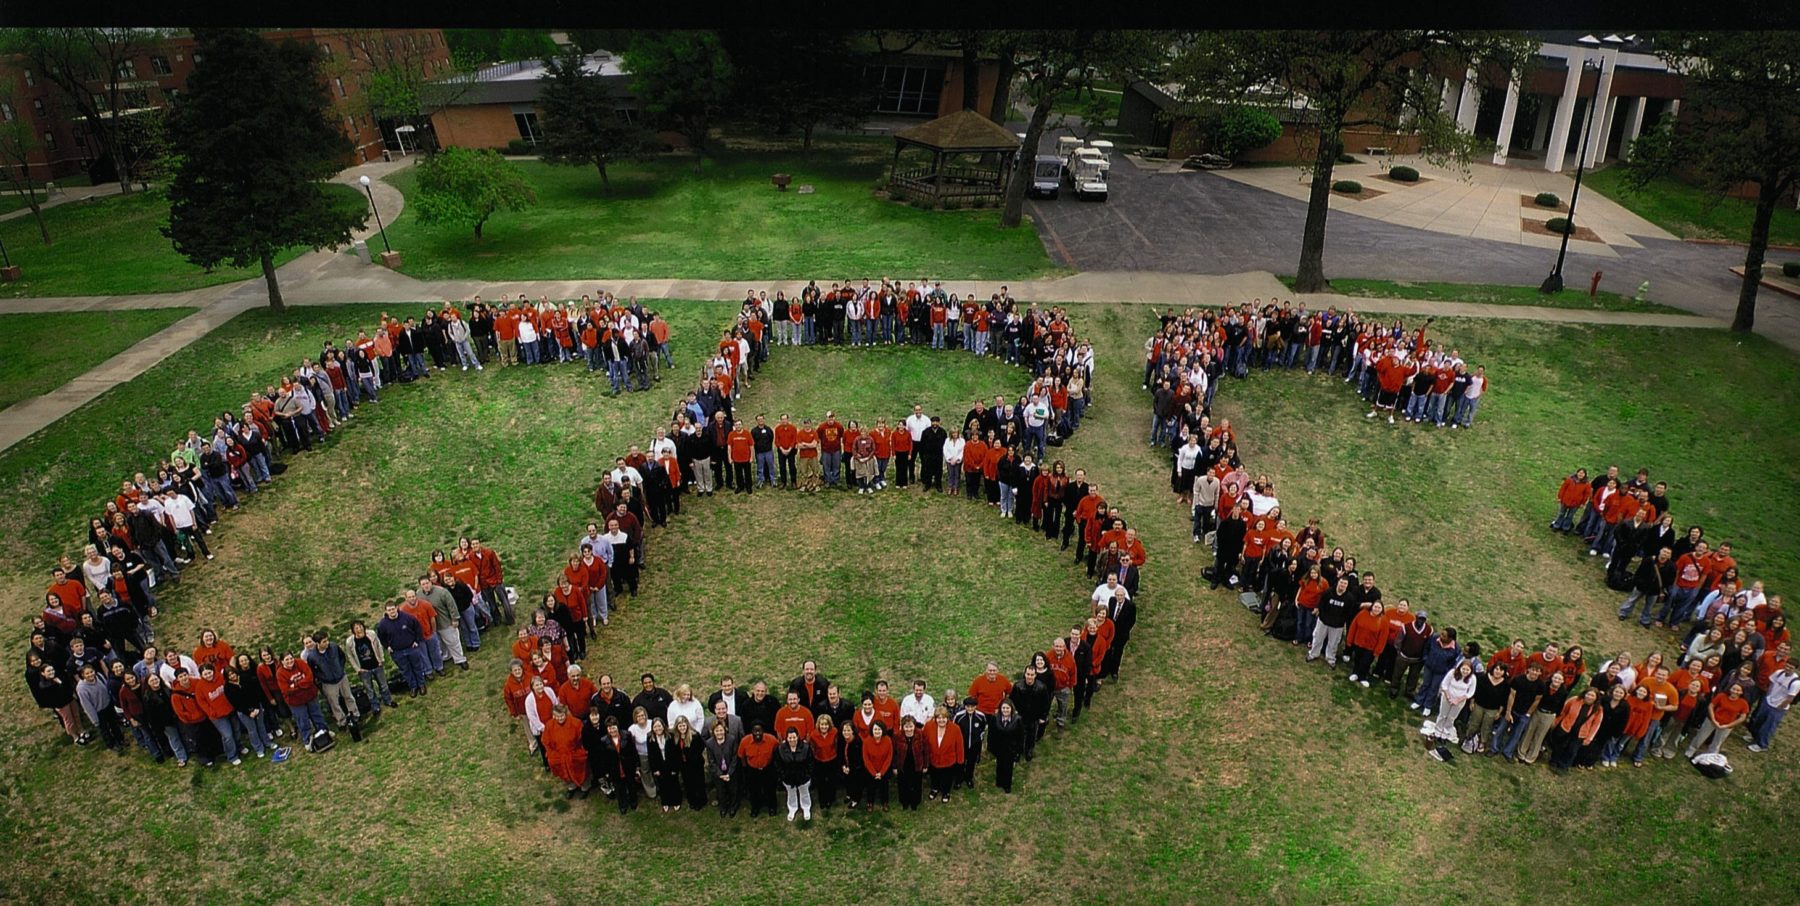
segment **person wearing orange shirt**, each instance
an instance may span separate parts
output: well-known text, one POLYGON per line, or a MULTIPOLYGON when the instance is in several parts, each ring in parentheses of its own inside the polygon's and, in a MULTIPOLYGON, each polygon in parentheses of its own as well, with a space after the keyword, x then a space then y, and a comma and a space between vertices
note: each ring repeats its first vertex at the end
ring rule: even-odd
POLYGON ((1352 663, 1349 680, 1367 688, 1373 659, 1389 645, 1394 627, 1380 600, 1362 605, 1359 613, 1352 619, 1347 631, 1346 642, 1350 649, 1352 663))
POLYGON ((551 773, 566 784, 565 798, 573 798, 579 794, 585 798, 589 790, 588 754, 582 743, 583 722, 572 717, 567 701, 558 701, 552 706, 550 719, 545 722, 539 738, 551 773))
POLYGON ((875 490, 881 490, 887 488, 886 477, 889 460, 893 457, 893 444, 892 440, 893 430, 889 428, 886 417, 878 417, 876 425, 868 432, 872 445, 872 451, 876 461, 875 490))
POLYGON ((930 769, 930 788, 929 799, 935 801, 941 798, 947 804, 951 798, 951 791, 965 759, 965 747, 961 729, 952 722, 947 708, 940 706, 936 710, 933 720, 923 732, 926 738, 930 769))
POLYGON ((773 431, 774 444, 778 466, 777 485, 790 490, 798 486, 796 463, 796 448, 799 432, 787 413, 783 413, 773 431))
POLYGON ((754 439, 747 425, 741 421, 734 423, 726 438, 728 456, 733 472, 734 494, 747 494, 752 492, 752 464, 754 457, 754 439))
POLYGON ((972 421, 967 432, 964 446, 962 467, 964 491, 967 498, 973 500, 986 500, 981 487, 989 449, 988 445, 982 438, 976 425, 972 421))
POLYGON ((821 444, 818 431, 814 427, 810 418, 804 418, 799 429, 794 433, 795 441, 794 445, 797 468, 797 488, 810 493, 818 491, 822 485, 821 458, 821 444))
POLYGON ((738 742, 739 770, 745 797, 750 801, 752 818, 766 812, 771 815, 775 813, 774 774, 772 763, 778 743, 776 737, 769 733, 760 720, 751 724, 748 733, 738 742))
POLYGON ((774 727, 774 737, 785 740, 790 729, 797 731, 803 739, 809 739, 815 726, 814 717, 811 711, 800 702, 798 692, 788 691, 784 706, 777 710, 774 727))
POLYGON ((502 695, 509 714, 514 720, 515 727, 525 717, 525 702, 531 691, 530 681, 531 677, 527 671, 526 662, 515 656, 510 662, 508 676, 503 685, 502 695))
POLYGON ((863 802, 871 811, 878 806, 883 811, 888 810, 888 792, 894 757, 894 745, 892 737, 887 735, 885 725, 877 721, 871 728, 870 737, 862 742, 861 753, 866 780, 863 790, 863 802))
MULTIPOLYGON (((891 697, 887 680, 879 680, 876 684, 874 693, 870 701, 874 718, 879 720, 889 727, 897 726, 901 716, 900 702, 891 697)), ((859 722, 859 729, 866 738, 867 726, 859 722)))
POLYGON ((1732 682, 1725 690, 1724 695, 1715 695, 1706 707, 1706 716, 1698 732, 1685 750, 1685 756, 1691 761, 1703 745, 1707 754, 1717 754, 1722 743, 1737 727, 1744 723, 1750 712, 1750 705, 1745 696, 1745 686, 1739 682, 1732 682))
POLYGON ((214 630, 208 628, 202 630, 200 634, 201 644, 194 649, 192 656, 195 663, 203 668, 210 664, 215 670, 222 672, 225 667, 230 665, 235 655, 234 649, 228 644, 221 641, 214 630))
POLYGON ((985 671, 971 682, 966 694, 977 699, 977 710, 990 717, 998 713, 1000 702, 1006 698, 1011 691, 1012 685, 1011 681, 1000 673, 997 663, 991 661, 986 664, 985 671))

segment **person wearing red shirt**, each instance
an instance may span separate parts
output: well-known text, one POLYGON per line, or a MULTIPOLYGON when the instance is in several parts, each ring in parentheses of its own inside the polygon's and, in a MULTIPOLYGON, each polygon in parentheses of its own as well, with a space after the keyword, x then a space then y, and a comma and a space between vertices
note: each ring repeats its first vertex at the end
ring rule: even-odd
POLYGON ((825 417, 817 426, 817 435, 820 449, 824 486, 834 488, 838 486, 843 452, 843 425, 837 420, 833 411, 827 410, 825 417))
POLYGON ((1395 423, 1394 413, 1397 406, 1399 392, 1406 383, 1413 370, 1401 361, 1391 349, 1374 365, 1378 389, 1373 408, 1367 413, 1366 418, 1375 418, 1380 410, 1387 410, 1389 424, 1395 423))
POLYGON ((191 689, 203 714, 219 734, 223 755, 233 766, 241 764, 238 744, 233 728, 235 709, 227 696, 222 674, 210 663, 201 664, 200 677, 191 681, 191 689))
POLYGON ((1486 665, 1487 670, 1491 671, 1496 664, 1504 666, 1508 677, 1523 675, 1524 670, 1528 657, 1523 639, 1515 638, 1508 647, 1497 652, 1490 657, 1486 665))
POLYGON ((778 743, 776 737, 768 732, 759 720, 751 725, 747 734, 738 743, 739 770, 743 781, 742 788, 750 801, 752 818, 766 812, 771 815, 775 814, 774 773, 772 763, 778 743))
POLYGON ((588 754, 583 744, 583 722, 572 717, 566 701, 559 701, 552 706, 550 719, 546 721, 539 737, 550 772, 565 783, 565 798, 573 798, 579 794, 585 797, 588 791, 589 775, 588 754))
POLYGON ((778 464, 778 486, 792 490, 797 486, 796 449, 799 433, 788 414, 783 413, 774 429, 774 442, 778 464))
POLYGON ((527 672, 527 662, 523 662, 515 656, 509 666, 509 674, 503 686, 503 698, 509 714, 516 720, 524 718, 525 699, 530 693, 530 676, 527 672))
POLYGON ((1593 491, 1585 468, 1578 468, 1573 474, 1564 479, 1557 493, 1558 513, 1549 526, 1552 531, 1558 531, 1568 535, 1574 532, 1574 518, 1577 511, 1586 504, 1593 491))
POLYGON ((1732 682, 1725 690, 1725 695, 1715 695, 1707 707, 1707 715, 1694 739, 1690 742, 1685 751, 1685 756, 1692 760, 1703 745, 1707 754, 1717 754, 1721 745, 1731 732, 1746 720, 1750 711, 1749 703, 1744 696, 1746 690, 1741 682, 1732 682))
POLYGON ((754 457, 754 439, 745 422, 737 421, 733 426, 726 438, 729 460, 733 470, 734 493, 747 494, 752 492, 752 464, 754 457))
POLYGON ((1059 730, 1065 727, 1071 706, 1072 692, 1079 678, 1077 663, 1064 638, 1055 639, 1046 658, 1049 664, 1053 682, 1054 720, 1059 730))
POLYGON ((785 740, 789 728, 797 731, 803 739, 809 739, 815 727, 814 717, 811 711, 801 703, 798 693, 789 690, 784 706, 777 710, 773 734, 776 739, 785 740))
POLYGON ((231 664, 236 652, 230 645, 221 641, 214 630, 208 628, 202 630, 200 634, 201 644, 195 648, 192 654, 194 662, 202 667, 210 665, 216 670, 221 671, 231 664))
POLYGON ((68 576, 63 568, 58 567, 51 569, 52 581, 48 588, 48 593, 56 597, 63 605, 63 612, 71 618, 78 621, 81 613, 85 610, 88 596, 86 586, 78 579, 68 576))
POLYGON ((940 705, 936 710, 933 721, 923 732, 926 738, 930 768, 930 799, 935 801, 941 797, 946 804, 950 801, 952 786, 965 759, 964 739, 960 728, 950 721, 948 709, 940 705))
POLYGON ((873 446, 873 454, 876 460, 876 475, 875 486, 877 490, 885 489, 888 461, 893 455, 892 431, 889 427, 885 417, 878 417, 876 425, 868 432, 873 446))
POLYGON ((1011 691, 1012 685, 1011 681, 1000 673, 997 663, 989 661, 986 665, 985 671, 971 682, 966 694, 977 699, 977 710, 990 717, 998 713, 1000 702, 1006 698, 1011 691))
MULTIPOLYGON (((890 442, 892 454, 895 460, 897 486, 903 488, 912 483, 914 476, 914 441, 910 430, 905 424, 899 424, 891 433, 890 442)), ((885 479, 885 467, 882 473, 885 479)))
POLYGON ((972 500, 985 499, 982 492, 982 477, 985 472, 988 450, 988 446, 981 438, 978 431, 971 425, 964 447, 964 456, 962 466, 965 497, 972 500))
POLYGON ((284 701, 292 713, 298 736, 307 751, 312 751, 314 738, 326 729, 323 712, 319 704, 319 694, 310 665, 291 653, 282 655, 281 666, 275 671, 277 683, 284 701))
POLYGON ((872 811, 877 805, 885 812, 888 807, 888 788, 894 760, 894 739, 886 733, 885 725, 878 722, 871 727, 870 737, 861 743, 862 767, 864 771, 863 802, 872 811))
POLYGON ((1706 566, 1711 555, 1709 543, 1701 541, 1696 543, 1693 550, 1680 556, 1675 563, 1675 581, 1653 625, 1658 628, 1678 625, 1689 618, 1694 607, 1701 599, 1706 581, 1706 566))
POLYGON ((568 679, 554 690, 559 701, 578 711, 586 713, 599 690, 593 682, 582 675, 581 664, 571 664, 568 668, 568 679))

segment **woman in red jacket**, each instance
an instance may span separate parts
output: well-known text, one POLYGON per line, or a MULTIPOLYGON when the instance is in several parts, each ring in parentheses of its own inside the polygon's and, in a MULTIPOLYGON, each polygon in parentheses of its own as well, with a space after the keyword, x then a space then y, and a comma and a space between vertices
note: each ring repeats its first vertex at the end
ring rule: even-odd
POLYGON ((913 717, 907 716, 901 719, 901 730, 896 742, 896 762, 894 770, 898 778, 899 799, 903 810, 917 810, 922 799, 923 780, 929 769, 929 751, 925 739, 913 717))
POLYGON ((508 676, 503 687, 503 697, 509 714, 513 719, 515 726, 525 715, 525 701, 530 692, 530 678, 526 672, 524 662, 515 657, 511 660, 508 676))
POLYGON ((1549 526, 1551 530, 1569 534, 1574 531, 1574 518, 1577 511, 1586 504, 1592 492, 1586 468, 1578 468, 1574 474, 1564 479, 1557 495, 1558 513, 1549 526))
POLYGON ((871 725, 871 735, 862 745, 862 762, 868 778, 865 788, 865 800, 872 811, 877 805, 884 811, 888 809, 888 786, 894 758, 894 741, 887 734, 883 723, 878 721, 871 725))
POLYGON ((814 805, 822 811, 834 805, 842 774, 837 768, 839 731, 828 714, 821 713, 816 718, 813 729, 808 740, 814 760, 813 769, 812 794, 814 805))
POLYGON ((936 709, 933 721, 924 732, 929 756, 931 788, 929 798, 934 801, 941 799, 946 803, 950 802, 952 785, 965 759, 963 737, 960 728, 950 721, 948 710, 941 705, 936 709))
POLYGON ((1351 621, 1346 634, 1346 642, 1350 649, 1352 667, 1349 680, 1367 688, 1370 684, 1368 678, 1373 660, 1388 645, 1392 631, 1392 623, 1386 615, 1384 605, 1377 601, 1363 606, 1361 610, 1351 621))
POLYGON ((572 717, 566 704, 558 702, 551 708, 551 719, 545 723, 540 739, 551 772, 566 784, 565 798, 574 798, 578 793, 586 796, 589 778, 587 753, 582 742, 582 722, 572 717))

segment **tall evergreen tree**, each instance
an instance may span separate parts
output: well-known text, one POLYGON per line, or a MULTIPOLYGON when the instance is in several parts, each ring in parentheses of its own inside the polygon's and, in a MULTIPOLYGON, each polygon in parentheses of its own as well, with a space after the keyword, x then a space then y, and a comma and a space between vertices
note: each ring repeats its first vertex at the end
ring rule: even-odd
POLYGON ((646 110, 683 135, 696 155, 695 172, 700 172, 710 129, 730 99, 733 76, 731 61, 723 49, 718 35, 712 31, 647 31, 636 34, 623 56, 625 67, 632 75, 634 89, 646 110))
POLYGON ((315 46, 288 40, 273 46, 248 29, 195 29, 197 63, 186 90, 171 107, 172 143, 181 163, 169 188, 170 222, 162 231, 185 258, 201 267, 261 265, 272 309, 284 308, 274 264, 275 254, 288 247, 333 248, 351 243, 351 232, 367 222, 366 206, 348 207, 326 195, 320 182, 335 174, 354 149, 329 115, 330 98, 318 75, 319 52, 315 46))
POLYGON ((547 60, 539 102, 544 136, 539 148, 542 161, 553 164, 595 166, 605 186, 609 186, 608 166, 614 162, 648 156, 657 148, 655 135, 646 128, 632 122, 620 113, 606 83, 584 70, 585 56, 576 51, 547 60))

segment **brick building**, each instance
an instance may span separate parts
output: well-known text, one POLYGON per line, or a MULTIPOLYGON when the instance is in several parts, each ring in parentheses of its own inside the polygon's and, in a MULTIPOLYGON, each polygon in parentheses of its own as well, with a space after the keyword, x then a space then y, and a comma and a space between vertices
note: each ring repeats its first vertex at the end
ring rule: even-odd
MULTIPOLYGON (((297 40, 317 45, 321 51, 321 79, 332 97, 334 118, 355 149, 344 161, 348 165, 381 158, 383 150, 400 148, 392 123, 376 123, 363 97, 376 64, 412 66, 429 78, 450 72, 450 55, 439 29, 283 29, 262 32, 268 41, 297 40)), ((22 57, 0 58, 0 82, 12 82, 14 103, 0 103, 0 119, 29 118, 40 144, 29 156, 32 175, 39 180, 54 180, 89 173, 102 158, 100 144, 53 83, 22 57)), ((184 89, 198 59, 193 38, 184 33, 172 34, 120 66, 117 84, 122 96, 121 116, 164 107, 184 89)), ((108 87, 97 82, 89 85, 97 94, 108 87)))

